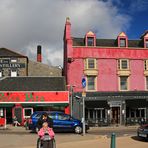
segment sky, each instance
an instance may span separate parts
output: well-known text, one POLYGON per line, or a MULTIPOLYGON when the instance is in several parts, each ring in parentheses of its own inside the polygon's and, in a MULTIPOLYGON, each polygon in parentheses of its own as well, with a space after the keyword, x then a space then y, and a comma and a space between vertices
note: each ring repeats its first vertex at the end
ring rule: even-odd
POLYGON ((71 25, 72 36, 77 37, 84 37, 87 31, 92 31, 96 34, 97 38, 116 38, 119 33, 123 31, 125 32, 129 39, 139 39, 146 29, 148 31, 148 0, 0 0, 0 48, 4 47, 12 50, 22 54, 28 56, 30 60, 36 61, 36 49, 37 45, 42 45, 42 55, 43 63, 50 65, 57 66, 63 66, 63 39, 64 29, 66 17, 70 17, 71 25))

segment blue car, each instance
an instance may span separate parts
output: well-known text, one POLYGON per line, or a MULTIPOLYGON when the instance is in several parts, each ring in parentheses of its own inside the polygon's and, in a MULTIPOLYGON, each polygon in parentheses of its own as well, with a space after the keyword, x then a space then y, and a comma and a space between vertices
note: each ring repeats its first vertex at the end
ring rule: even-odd
MULTIPOLYGON (((74 118, 69 115, 62 112, 52 111, 48 112, 47 111, 48 116, 53 119, 53 128, 55 132, 66 132, 64 131, 70 132, 74 132, 78 134, 82 133, 82 122, 79 120, 74 118)), ((31 117, 29 121, 29 129, 37 132, 38 130, 37 126, 37 122, 38 120, 45 111, 38 111, 34 112, 31 116, 31 117)), ((89 128, 88 125, 86 125, 86 133, 89 128)))

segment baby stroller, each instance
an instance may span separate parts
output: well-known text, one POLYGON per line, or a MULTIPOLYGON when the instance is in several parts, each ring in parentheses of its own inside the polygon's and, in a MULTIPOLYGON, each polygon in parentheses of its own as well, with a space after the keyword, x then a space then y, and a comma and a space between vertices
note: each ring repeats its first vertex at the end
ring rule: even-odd
POLYGON ((49 134, 47 133, 45 133, 44 136, 44 138, 42 139, 39 137, 37 141, 37 148, 45 148, 43 147, 50 148, 56 148, 56 143, 54 138, 51 138, 49 134))

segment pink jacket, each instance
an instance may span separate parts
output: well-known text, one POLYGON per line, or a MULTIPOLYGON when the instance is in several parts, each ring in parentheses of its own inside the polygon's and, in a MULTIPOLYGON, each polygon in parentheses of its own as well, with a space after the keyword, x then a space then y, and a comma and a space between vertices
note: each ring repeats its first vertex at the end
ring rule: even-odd
MULTIPOLYGON (((51 138, 54 138, 55 135, 52 129, 53 128, 48 128, 47 131, 51 138)), ((43 128, 41 128, 38 133, 38 134, 41 138, 42 139, 43 139, 45 132, 43 128)))

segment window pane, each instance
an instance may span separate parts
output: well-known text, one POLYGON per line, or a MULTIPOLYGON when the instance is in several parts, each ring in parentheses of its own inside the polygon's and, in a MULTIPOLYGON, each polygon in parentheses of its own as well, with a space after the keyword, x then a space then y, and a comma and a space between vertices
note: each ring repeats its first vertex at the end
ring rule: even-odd
POLYGON ((93 68, 91 69, 95 68, 95 60, 93 59, 88 59, 88 68, 93 68))
POLYGON ((88 86, 87 84, 88 87, 88 90, 95 90, 95 77, 93 76, 89 76, 91 77, 87 77, 88 86))
POLYGON ((128 90, 128 81, 127 83, 128 77, 124 76, 123 76, 121 77, 120 78, 120 89, 123 90, 128 90))
POLYGON ((146 78, 146 88, 148 91, 148 75, 146 78))
POLYGON ((146 41, 146 48, 148 48, 148 41, 146 41))
POLYGON ((87 46, 94 46, 94 38, 92 37, 87 37, 87 46))
POLYGON ((32 112, 32 109, 24 109, 25 111, 25 116, 31 116, 32 112))
POLYGON ((122 69, 128 69, 128 61, 127 60, 123 60, 121 61, 122 69))
POLYGON ((120 47, 126 47, 126 40, 124 39, 120 39, 120 47))
POLYGON ((148 63, 146 59, 144 62, 144 67, 146 71, 148 66, 147 63, 148 63))

